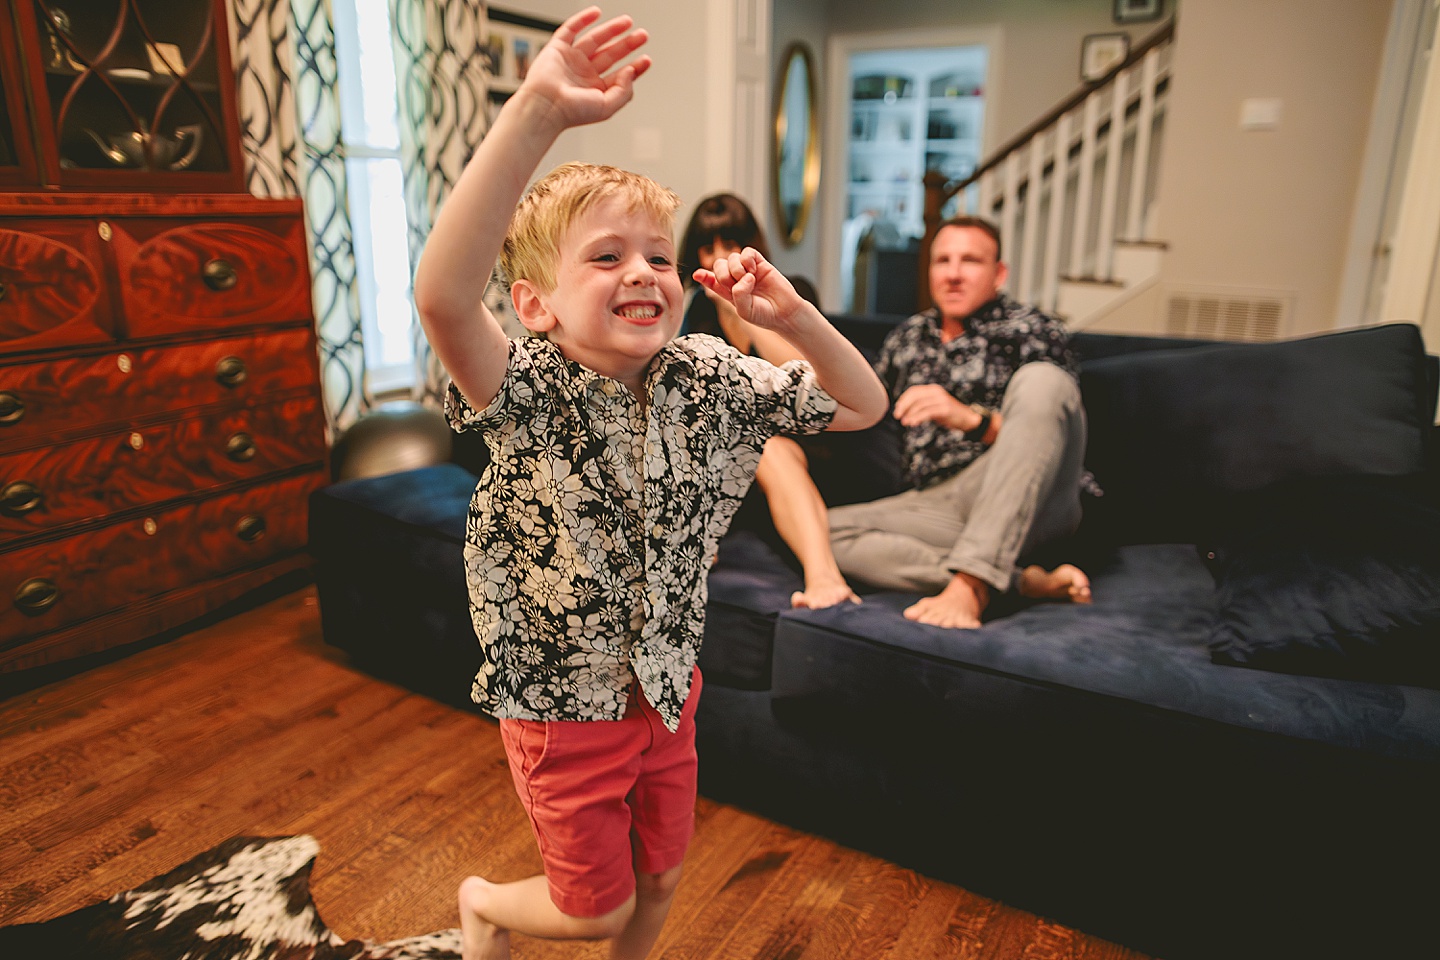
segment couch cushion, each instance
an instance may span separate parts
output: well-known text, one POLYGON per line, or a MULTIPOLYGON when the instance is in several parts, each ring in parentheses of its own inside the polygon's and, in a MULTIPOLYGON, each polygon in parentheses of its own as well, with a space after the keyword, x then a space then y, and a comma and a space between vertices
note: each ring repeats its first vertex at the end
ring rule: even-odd
POLYGON ((1155 350, 1108 357, 1084 364, 1080 378, 1091 429, 1086 461, 1105 493, 1086 522, 1111 525, 1120 541, 1198 542, 1224 510, 1230 496, 1298 478, 1364 474, 1393 476, 1418 473, 1425 469, 1427 437, 1434 409, 1422 340, 1414 325, 1396 324, 1283 342, 1211 345, 1180 350, 1155 350))
POLYGON ((761 692, 770 688, 773 635, 777 613, 790 609, 790 595, 803 587, 803 580, 759 534, 748 530, 734 530, 720 542, 717 561, 709 574, 705 632, 698 658, 707 689, 720 686, 761 692))
POLYGON ((357 666, 376 675, 457 706, 476 710, 468 695, 481 658, 468 608, 462 550, 468 504, 476 483, 475 475, 449 462, 402 473, 335 483, 314 493, 310 501, 310 551, 316 559, 315 572, 325 642, 346 651, 357 666))
POLYGON ((1326 676, 1404 683, 1440 688, 1440 558, 1408 555, 1404 552, 1380 555, 1329 548, 1304 549, 1279 544, 1224 552, 1225 571, 1218 581, 1219 621, 1210 641, 1215 663, 1326 676))
POLYGON ((1192 731, 1197 724, 1241 734, 1281 735, 1394 756, 1440 760, 1440 690, 1236 669, 1211 663, 1207 644, 1215 622, 1214 581, 1192 545, 1137 545, 1120 548, 1107 564, 1090 570, 1095 597, 1094 605, 1038 604, 989 622, 979 630, 948 630, 909 622, 900 614, 913 596, 886 593, 867 596, 863 605, 783 613, 776 628, 773 691, 776 701, 795 701, 788 709, 838 710, 868 721, 925 712, 926 719, 971 726, 1025 729, 1107 728, 1118 713, 1138 724, 1192 731))
POLYGON ((1287 485, 1243 501, 1225 541, 1207 551, 1217 578, 1219 618, 1211 639, 1212 656, 1217 663, 1321 675, 1440 687, 1440 513, 1422 483, 1355 476, 1287 485))

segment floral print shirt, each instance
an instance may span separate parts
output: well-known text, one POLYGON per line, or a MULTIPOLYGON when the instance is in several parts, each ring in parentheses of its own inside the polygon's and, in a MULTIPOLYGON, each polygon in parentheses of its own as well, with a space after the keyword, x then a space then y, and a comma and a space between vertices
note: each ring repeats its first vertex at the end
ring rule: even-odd
POLYGON ((672 732, 678 725, 703 633, 707 575, 719 542, 754 478, 764 441, 775 433, 818 433, 832 422, 837 406, 803 361, 780 368, 741 354, 716 337, 696 335, 677 338, 662 349, 647 370, 647 407, 623 385, 568 359, 543 338, 513 338, 505 381, 487 409, 476 411, 452 383, 447 396, 447 415, 455 429, 482 429, 492 458, 471 501, 464 552, 472 618, 484 657, 471 697, 495 717, 538 720, 613 720, 622 718, 633 678, 672 732))
MULTIPOLYGON (((1069 347, 1069 334, 1061 321, 1001 294, 966 319, 964 333, 947 343, 942 340, 940 315, 934 309, 912 316, 888 334, 875 367, 893 402, 910 386, 937 383, 963 403, 978 403, 990 409, 999 409, 1011 377, 1022 364, 1038 361, 1052 362, 1078 376, 1078 365, 1069 347)), ((963 434, 930 421, 903 431, 903 454, 906 480, 915 487, 929 487, 958 473, 988 449, 980 440, 965 440, 963 434)))

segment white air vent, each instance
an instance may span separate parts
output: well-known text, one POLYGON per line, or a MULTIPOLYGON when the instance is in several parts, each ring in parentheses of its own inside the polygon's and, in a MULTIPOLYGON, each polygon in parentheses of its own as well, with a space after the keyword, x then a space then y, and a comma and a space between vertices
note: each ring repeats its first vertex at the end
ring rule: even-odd
POLYGON ((1205 339, 1240 341, 1262 341, 1279 339, 1288 333, 1291 317, 1293 296, 1284 293, 1185 289, 1169 291, 1166 302, 1166 331, 1169 335, 1205 339))

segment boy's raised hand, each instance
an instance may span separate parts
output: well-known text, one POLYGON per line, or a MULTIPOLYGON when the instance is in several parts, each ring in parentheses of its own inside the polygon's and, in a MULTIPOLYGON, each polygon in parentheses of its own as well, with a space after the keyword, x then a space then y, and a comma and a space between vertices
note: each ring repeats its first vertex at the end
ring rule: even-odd
POLYGON ((698 269, 693 274, 695 280, 708 290, 734 305, 741 318, 755 325, 783 333, 797 311, 808 305, 785 276, 751 246, 741 251, 716 260, 710 270, 698 269))
POLYGON ((601 16, 601 9, 592 6, 573 15, 560 26, 536 56, 517 95, 527 95, 542 99, 548 103, 558 124, 566 128, 606 120, 632 98, 634 81, 648 69, 652 62, 648 56, 642 56, 617 70, 611 68, 649 40, 646 31, 635 28, 630 16, 618 16, 589 30, 601 16))

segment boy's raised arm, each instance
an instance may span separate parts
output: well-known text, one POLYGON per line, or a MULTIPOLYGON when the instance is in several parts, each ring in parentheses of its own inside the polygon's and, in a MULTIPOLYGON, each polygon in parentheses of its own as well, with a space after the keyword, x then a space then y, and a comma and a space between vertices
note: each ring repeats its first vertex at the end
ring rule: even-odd
POLYGON ((502 384, 509 352, 504 332, 482 301, 498 257, 512 214, 540 160, 565 128, 606 120, 631 99, 634 81, 651 65, 646 55, 616 70, 614 66, 645 43, 649 36, 624 15, 592 28, 602 13, 592 6, 568 18, 541 50, 516 93, 506 102, 451 193, 433 227, 416 270, 414 296, 422 326, 433 349, 465 397, 477 408, 487 405, 502 384))

